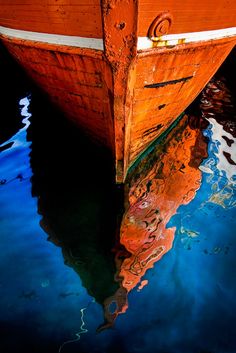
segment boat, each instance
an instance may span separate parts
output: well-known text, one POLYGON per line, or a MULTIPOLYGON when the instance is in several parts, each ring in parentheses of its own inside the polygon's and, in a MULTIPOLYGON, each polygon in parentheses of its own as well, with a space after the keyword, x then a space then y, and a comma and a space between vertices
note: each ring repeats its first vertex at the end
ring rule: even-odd
POLYGON ((52 101, 92 139, 110 149, 114 157, 117 183, 124 182, 130 168, 159 136, 172 127, 178 117, 195 98, 214 74, 236 44, 236 4, 235 0, 198 1, 197 7, 193 0, 187 2, 167 0, 163 3, 152 0, 22 0, 0 0, 0 36, 2 43, 33 80, 49 95, 52 101))

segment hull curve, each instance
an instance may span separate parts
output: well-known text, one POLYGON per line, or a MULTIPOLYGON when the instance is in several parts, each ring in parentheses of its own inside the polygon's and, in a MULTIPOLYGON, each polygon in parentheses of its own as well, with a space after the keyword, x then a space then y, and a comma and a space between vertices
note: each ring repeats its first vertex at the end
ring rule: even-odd
POLYGON ((218 0, 219 8, 228 13, 228 20, 223 24, 223 15, 216 17, 213 12, 207 26, 204 21, 194 20, 192 26, 189 20, 176 21, 176 13, 181 10, 176 5, 163 12, 156 4, 147 17, 151 22, 151 26, 147 26, 144 17, 145 1, 134 1, 120 2, 103 0, 101 6, 94 0, 90 0, 85 8, 81 1, 62 1, 60 6, 56 7, 53 0, 47 1, 48 7, 42 1, 34 7, 31 0, 12 1, 11 6, 4 0, 0 0, 0 37, 10 53, 26 71, 60 108, 63 112, 95 140, 111 149, 114 155, 117 182, 124 182, 129 168, 149 146, 159 136, 171 126, 177 118, 199 93, 214 74, 236 43, 236 24, 231 14, 234 5, 218 0), (58 29, 52 25, 50 31, 47 26, 42 27, 46 17, 52 15, 52 11, 61 25, 58 29), (30 27, 30 18, 26 17, 24 24, 20 14, 25 11, 29 14, 34 10, 38 17, 30 27), (91 14, 86 27, 83 17, 89 10, 91 14), (49 13, 42 15, 40 10, 45 5, 49 13), (73 5, 77 15, 70 15, 73 5), (75 31, 75 23, 79 24, 75 31), (200 32, 193 32, 196 28, 200 32), (28 4, 28 13, 25 9, 28 4), (159 14, 155 19, 154 14, 159 14))

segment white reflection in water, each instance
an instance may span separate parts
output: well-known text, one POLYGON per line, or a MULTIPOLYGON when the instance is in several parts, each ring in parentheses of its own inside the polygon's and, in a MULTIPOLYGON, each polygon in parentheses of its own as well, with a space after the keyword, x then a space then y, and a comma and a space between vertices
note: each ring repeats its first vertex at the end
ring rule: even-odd
POLYGON ((210 130, 211 141, 209 147, 209 157, 200 167, 201 171, 209 174, 208 181, 212 186, 212 193, 207 202, 215 203, 227 208, 236 207, 236 202, 234 197, 236 190, 235 188, 236 184, 236 138, 229 132, 225 131, 224 126, 219 123, 213 118, 206 119, 211 123, 210 130))

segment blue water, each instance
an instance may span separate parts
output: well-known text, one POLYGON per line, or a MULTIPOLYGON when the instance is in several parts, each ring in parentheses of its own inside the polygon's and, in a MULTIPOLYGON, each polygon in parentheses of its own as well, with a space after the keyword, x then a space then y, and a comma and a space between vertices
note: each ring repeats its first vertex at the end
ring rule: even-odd
POLYGON ((113 213, 120 207, 114 204, 113 191, 117 198, 115 187, 107 181, 97 162, 87 159, 85 151, 77 151, 78 135, 73 135, 72 141, 63 138, 64 133, 75 129, 54 118, 52 127, 45 125, 51 117, 47 110, 41 107, 40 113, 34 113, 30 95, 19 99, 19 107, 23 127, 0 147, 10 144, 0 155, 0 255, 1 327, 0 353, 62 352, 67 353, 123 353, 149 352, 172 353, 236 353, 236 332, 235 328, 236 310, 236 211, 236 175, 235 164, 227 162, 223 153, 226 149, 235 161, 235 130, 226 132, 213 117, 202 133, 208 137, 208 156, 201 164, 202 182, 196 196, 189 204, 180 206, 176 215, 171 218, 168 227, 176 226, 176 234, 173 247, 154 267, 146 272, 148 283, 142 290, 135 289, 128 294, 129 307, 126 313, 119 315, 113 328, 96 334, 96 329, 103 321, 102 301, 117 289, 117 284, 114 280, 115 267, 111 250, 115 242, 113 213), (225 145, 221 135, 227 135, 232 141, 231 146, 225 145), (77 164, 78 172, 74 171, 77 164))

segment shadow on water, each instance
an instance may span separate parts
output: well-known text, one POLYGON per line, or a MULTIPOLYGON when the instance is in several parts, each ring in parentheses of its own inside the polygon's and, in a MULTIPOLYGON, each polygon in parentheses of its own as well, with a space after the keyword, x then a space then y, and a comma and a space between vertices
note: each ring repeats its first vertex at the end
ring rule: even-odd
POLYGON ((114 255, 111 250, 116 242, 118 225, 123 208, 123 187, 114 185, 114 173, 111 155, 104 148, 94 145, 83 136, 74 125, 67 121, 54 109, 47 104, 43 104, 43 109, 39 108, 38 102, 31 101, 31 109, 33 117, 32 122, 28 130, 28 139, 32 141, 30 157, 31 168, 33 172, 32 180, 32 195, 38 197, 38 211, 42 218, 40 224, 42 228, 48 235, 48 240, 62 248, 65 264, 73 268, 80 278, 89 295, 102 305, 105 299, 116 292, 118 285, 114 278, 116 270, 114 259, 114 255))

